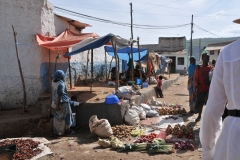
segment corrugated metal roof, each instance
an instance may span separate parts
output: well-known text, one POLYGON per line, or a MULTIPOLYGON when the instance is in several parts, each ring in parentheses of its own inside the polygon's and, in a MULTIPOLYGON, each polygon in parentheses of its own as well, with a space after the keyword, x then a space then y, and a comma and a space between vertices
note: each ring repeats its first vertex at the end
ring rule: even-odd
POLYGON ((220 50, 225 46, 209 46, 211 47, 207 47, 204 49, 208 51, 215 50, 220 50))
POLYGON ((58 15, 59 14, 54 14, 57 16, 65 20, 71 24, 72 25, 80 29, 84 29, 86 27, 91 27, 91 25, 77 21, 78 20, 74 20, 70 18, 58 15))

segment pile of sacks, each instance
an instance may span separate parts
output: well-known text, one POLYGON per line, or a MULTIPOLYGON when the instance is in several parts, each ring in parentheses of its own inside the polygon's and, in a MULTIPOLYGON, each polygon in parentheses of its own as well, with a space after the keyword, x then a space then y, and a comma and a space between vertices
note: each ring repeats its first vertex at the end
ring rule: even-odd
POLYGON ((157 110, 146 104, 142 103, 141 102, 140 106, 136 106, 135 103, 131 103, 133 104, 127 106, 126 111, 124 115, 124 118, 127 124, 128 123, 130 125, 135 125, 139 124, 140 120, 143 120, 147 118, 145 117, 150 117, 148 118, 154 117, 158 117, 159 115, 157 111, 157 110))

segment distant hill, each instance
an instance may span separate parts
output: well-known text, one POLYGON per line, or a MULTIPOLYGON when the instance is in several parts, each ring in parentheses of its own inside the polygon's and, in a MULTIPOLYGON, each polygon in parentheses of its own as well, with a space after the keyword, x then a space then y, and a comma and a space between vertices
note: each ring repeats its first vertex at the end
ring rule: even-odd
MULTIPOLYGON (((240 37, 230 37, 226 38, 205 38, 197 39, 193 39, 193 56, 197 59, 195 60, 199 61, 199 40, 200 42, 200 49, 201 51, 204 47, 209 46, 207 45, 213 43, 224 42, 231 41, 239 39, 240 37)), ((187 40, 187 45, 189 49, 188 50, 190 54, 190 40, 187 40)))

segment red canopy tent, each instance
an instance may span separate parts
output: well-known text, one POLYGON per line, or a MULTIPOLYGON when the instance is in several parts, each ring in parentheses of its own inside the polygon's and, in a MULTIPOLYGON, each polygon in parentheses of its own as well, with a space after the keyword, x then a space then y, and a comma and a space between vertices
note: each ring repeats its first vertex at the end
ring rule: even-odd
MULTIPOLYGON (((59 35, 54 37, 44 36, 40 34, 36 34, 35 37, 38 44, 40 46, 47 48, 51 50, 59 51, 61 50, 65 50, 75 45, 83 40, 92 37, 90 38, 94 38, 98 37, 98 35, 94 33, 80 33, 80 34, 73 32, 70 30, 67 29, 59 35)), ((65 57, 68 58, 69 69, 70 83, 70 88, 72 89, 71 77, 70 64, 70 57, 65 57)), ((56 69, 56 65, 58 57, 59 59, 59 54, 56 58, 55 65, 55 71, 56 69)), ((49 60, 50 62, 50 58, 49 56, 49 60)))
POLYGON ((44 36, 40 34, 36 34, 36 40, 38 44, 39 45, 43 47, 47 48, 51 50, 64 50, 69 48, 80 42, 85 39, 89 38, 90 37, 94 38, 98 37, 98 35, 94 33, 80 33, 80 34, 73 32, 72 31, 67 29, 59 35, 54 37, 44 36))

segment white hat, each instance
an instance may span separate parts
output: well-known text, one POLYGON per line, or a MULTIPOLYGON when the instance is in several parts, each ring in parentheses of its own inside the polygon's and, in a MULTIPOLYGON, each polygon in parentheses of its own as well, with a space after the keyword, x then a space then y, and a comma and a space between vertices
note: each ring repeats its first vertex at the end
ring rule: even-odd
POLYGON ((232 22, 236 23, 240 24, 240 19, 237 19, 232 22))

